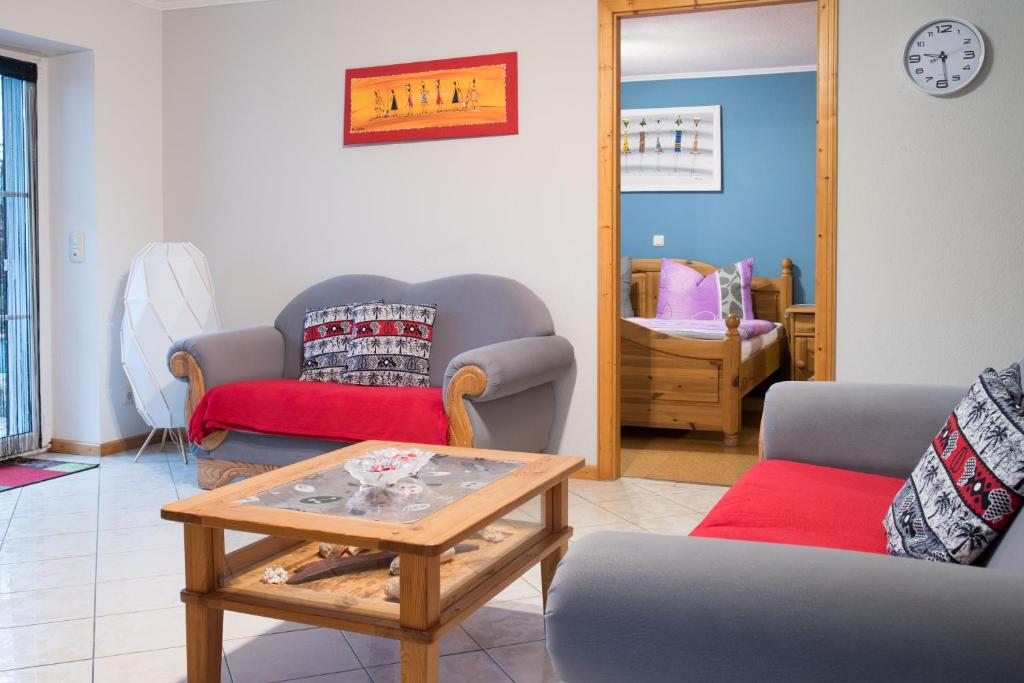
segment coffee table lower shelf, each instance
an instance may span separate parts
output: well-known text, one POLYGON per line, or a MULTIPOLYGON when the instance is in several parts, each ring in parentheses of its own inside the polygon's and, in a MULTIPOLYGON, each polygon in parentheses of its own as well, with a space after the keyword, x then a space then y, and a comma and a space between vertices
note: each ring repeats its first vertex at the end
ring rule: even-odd
POLYGON ((371 570, 300 585, 270 585, 259 582, 264 567, 296 565, 315 558, 317 544, 280 538, 267 538, 225 556, 226 573, 222 585, 212 592, 200 593, 185 590, 181 592, 183 602, 208 608, 232 611, 414 642, 437 643, 446 633, 543 559, 566 545, 572 534, 571 527, 554 533, 536 525, 518 524, 503 520, 495 526, 508 535, 502 543, 490 545, 481 542, 482 548, 466 555, 479 554, 483 557, 463 558, 459 556, 449 565, 442 565, 441 602, 440 618, 436 626, 422 630, 403 627, 400 622, 400 603, 382 600, 375 592, 389 577, 387 569, 371 570), (241 563, 240 571, 230 572, 241 563))

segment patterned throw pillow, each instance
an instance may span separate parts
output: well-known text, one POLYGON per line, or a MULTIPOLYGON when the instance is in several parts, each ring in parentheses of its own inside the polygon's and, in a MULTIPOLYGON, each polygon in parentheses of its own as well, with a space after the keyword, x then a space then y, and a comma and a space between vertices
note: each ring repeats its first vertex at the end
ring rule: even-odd
POLYGON ((341 382, 348 363, 348 344, 352 330, 354 304, 346 305, 306 311, 304 320, 303 341, 303 363, 300 381, 308 381, 341 382))
POLYGON ((353 334, 348 346, 348 369, 343 374, 343 383, 374 386, 429 386, 429 363, 436 306, 399 304, 371 303, 356 305, 353 310, 353 334))
POLYGON ((747 259, 722 268, 706 276, 687 266, 665 258, 661 267, 656 317, 663 319, 692 320, 704 320, 723 319, 734 314, 743 319, 754 319, 752 298, 750 289, 753 269, 753 259, 747 259))
POLYGON ((1011 522, 1024 501, 1024 416, 1021 406, 1020 366, 1015 363, 1002 372, 986 369, 951 414, 894 500, 884 520, 889 554, 938 561, 968 564, 976 560, 1011 522))

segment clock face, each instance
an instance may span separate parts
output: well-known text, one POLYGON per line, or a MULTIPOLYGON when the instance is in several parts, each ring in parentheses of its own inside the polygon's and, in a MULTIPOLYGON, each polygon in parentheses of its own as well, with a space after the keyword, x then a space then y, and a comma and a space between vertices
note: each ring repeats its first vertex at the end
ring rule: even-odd
POLYGON ((957 19, 938 19, 923 25, 908 41, 903 57, 906 74, 915 85, 929 94, 939 95, 952 93, 964 87, 978 75, 984 62, 985 52, 984 40, 979 30, 968 22, 957 19))

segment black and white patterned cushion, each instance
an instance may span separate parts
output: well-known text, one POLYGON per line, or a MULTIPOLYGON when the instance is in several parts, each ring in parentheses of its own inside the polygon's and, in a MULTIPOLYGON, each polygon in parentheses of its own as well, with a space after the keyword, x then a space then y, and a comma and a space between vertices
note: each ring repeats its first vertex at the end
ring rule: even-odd
POLYGON ((1015 363, 1001 372, 986 368, 951 414, 894 500, 884 520, 889 554, 938 561, 968 564, 976 560, 1011 522, 1024 502, 1024 417, 1019 365, 1015 363))
POLYGON ((304 318, 303 365, 299 380, 306 381, 341 382, 348 363, 348 342, 351 336, 354 304, 307 310, 304 318))
POLYGON ((429 363, 436 310, 436 306, 375 302, 355 306, 353 312, 353 331, 348 346, 347 370, 343 373, 342 382, 349 384, 376 386, 429 386, 429 363))

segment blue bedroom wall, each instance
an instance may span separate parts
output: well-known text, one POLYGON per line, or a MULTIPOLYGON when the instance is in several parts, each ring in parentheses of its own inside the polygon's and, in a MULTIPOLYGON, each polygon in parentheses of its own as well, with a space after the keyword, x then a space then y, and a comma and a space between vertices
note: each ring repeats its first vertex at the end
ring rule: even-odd
POLYGON ((816 75, 813 71, 762 75, 626 82, 621 84, 621 108, 692 106, 717 104, 722 106, 723 189, 719 192, 655 192, 621 193, 621 254, 635 258, 688 258, 720 265, 753 256, 756 276, 778 276, 781 258, 788 256, 794 261, 794 303, 809 303, 814 301, 814 250, 816 75), (652 235, 665 235, 665 247, 652 247, 652 235))

